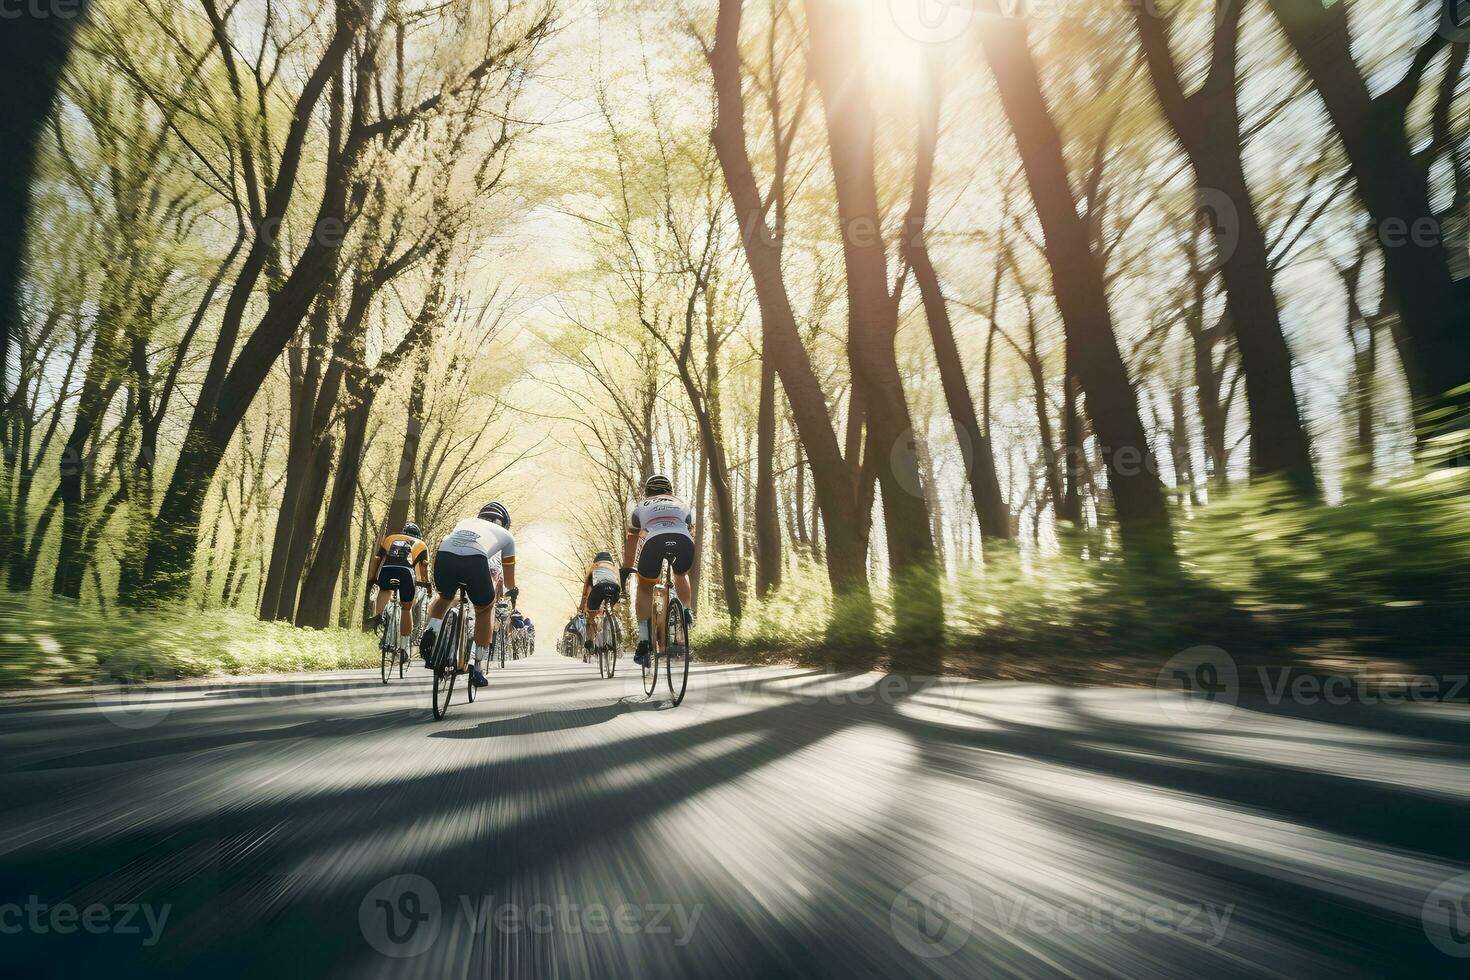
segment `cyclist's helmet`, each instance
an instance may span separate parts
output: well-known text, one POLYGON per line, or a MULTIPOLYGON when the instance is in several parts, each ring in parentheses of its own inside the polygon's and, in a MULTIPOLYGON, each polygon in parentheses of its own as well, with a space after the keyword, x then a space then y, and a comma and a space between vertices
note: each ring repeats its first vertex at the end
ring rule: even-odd
POLYGON ((647 496, 673 495, 673 487, 671 479, 664 475, 653 475, 648 478, 645 484, 645 491, 647 496))
POLYGON ((410 522, 403 527, 402 534, 418 539, 422 539, 423 535, 422 530, 418 524, 410 522))
POLYGON ((487 504, 479 513, 479 518, 499 525, 508 530, 511 526, 512 521, 507 508, 499 501, 487 504))
POLYGON ((607 562, 611 562, 613 559, 611 553, 607 551, 600 551, 595 557, 594 561, 598 563, 607 562))

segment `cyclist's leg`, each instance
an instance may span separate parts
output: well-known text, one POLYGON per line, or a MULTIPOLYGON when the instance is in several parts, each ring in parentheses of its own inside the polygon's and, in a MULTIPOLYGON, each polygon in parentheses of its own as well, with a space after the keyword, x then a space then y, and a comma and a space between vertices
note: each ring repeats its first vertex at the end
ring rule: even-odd
POLYGON ((690 574, 695 556, 694 542, 690 538, 687 542, 679 542, 679 548, 670 557, 674 587, 677 596, 686 611, 686 615, 692 614, 692 589, 690 574))
POLYGON ((473 647, 474 675, 472 682, 481 687, 485 683, 478 667, 490 657, 490 645, 495 622, 494 607, 498 592, 488 559, 482 559, 477 561, 466 577, 465 594, 476 610, 473 647))
POLYGON ((458 565, 456 560, 459 556, 439 552, 435 554, 434 569, 434 580, 436 594, 428 609, 428 619, 420 645, 421 655, 428 661, 448 611, 460 586, 458 565))

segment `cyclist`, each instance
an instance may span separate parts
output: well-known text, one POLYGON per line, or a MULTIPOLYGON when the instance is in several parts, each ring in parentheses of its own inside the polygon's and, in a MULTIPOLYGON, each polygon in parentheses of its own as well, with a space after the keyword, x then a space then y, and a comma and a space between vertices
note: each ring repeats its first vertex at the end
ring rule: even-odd
POLYGON ((692 510, 687 504, 674 496, 671 478, 654 474, 645 483, 645 498, 633 509, 625 541, 621 572, 623 579, 636 572, 638 577, 635 611, 639 624, 639 642, 634 662, 646 667, 651 644, 651 623, 653 612, 653 590, 666 560, 672 565, 675 590, 685 609, 686 625, 693 626, 689 575, 696 556, 692 510))
POLYGON ((494 619, 493 606, 497 597, 497 588, 492 575, 492 565, 498 559, 503 568, 508 597, 514 599, 520 593, 515 584, 515 541, 510 532, 511 518, 504 504, 493 502, 481 509, 477 517, 464 520, 441 543, 435 556, 434 577, 437 594, 429 610, 429 622, 421 641, 421 651, 427 660, 445 616, 457 592, 462 589, 475 608, 474 655, 470 681, 477 687, 487 686, 488 682, 479 667, 489 656, 494 619))
POLYGON ((607 551, 601 551, 594 558, 584 582, 584 589, 579 615, 585 615, 587 625, 583 647, 590 652, 593 647, 592 637, 597 635, 601 612, 604 607, 609 609, 621 599, 621 591, 619 574, 611 553, 607 551))
POLYGON ((527 656, 534 655, 536 633, 534 624, 529 617, 526 617, 525 622, 527 637, 527 656))
POLYGON ((389 535, 383 539, 375 556, 369 581, 376 584, 378 591, 376 599, 375 622, 380 623, 395 586, 402 609, 399 650, 406 660, 413 629, 413 607, 417 594, 417 585, 427 585, 428 577, 427 546, 422 539, 422 530, 416 523, 408 522, 399 533, 389 535))

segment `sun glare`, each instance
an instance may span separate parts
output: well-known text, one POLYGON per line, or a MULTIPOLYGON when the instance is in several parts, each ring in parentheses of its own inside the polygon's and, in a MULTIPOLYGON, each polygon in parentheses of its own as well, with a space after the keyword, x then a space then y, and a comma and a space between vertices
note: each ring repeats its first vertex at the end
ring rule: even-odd
POLYGON ((918 95, 923 78, 925 47, 905 28, 896 14, 892 0, 857 0, 856 6, 860 8, 863 25, 863 55, 869 68, 870 83, 877 89, 897 93, 910 100, 918 95))

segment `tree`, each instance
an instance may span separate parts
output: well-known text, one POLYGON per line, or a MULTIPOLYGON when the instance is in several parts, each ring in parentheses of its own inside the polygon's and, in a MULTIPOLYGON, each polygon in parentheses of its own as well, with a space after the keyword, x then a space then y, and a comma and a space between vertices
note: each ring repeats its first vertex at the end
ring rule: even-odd
POLYGON ((1059 132, 1051 114, 1023 21, 993 16, 978 32, 1015 140, 1045 240, 1045 253, 1052 272, 1054 295, 1066 330, 1067 344, 1101 448, 1125 551, 1132 560, 1173 565, 1174 550, 1167 506, 1138 408, 1138 401, 1117 345, 1104 277, 1092 248, 1087 221, 1079 215, 1059 132))
POLYGON ((0 142, 8 148, 8 163, 0 177, 0 397, 9 389, 11 343, 20 314, 22 264, 31 199, 31 186, 44 123, 50 113, 75 32, 87 13, 89 0, 78 0, 69 16, 58 16, 56 11, 45 11, 33 16, 7 17, 5 31, 0 37, 0 91, 4 92, 8 107, 0 116, 0 142))
POLYGON ((1374 221, 1403 329, 1405 364, 1418 408, 1420 440, 1426 443, 1439 434, 1462 433, 1470 421, 1466 390, 1470 382, 1470 306, 1465 279, 1456 279, 1443 229, 1468 200, 1465 149, 1452 143, 1449 130, 1450 107, 1466 62, 1464 44, 1454 45, 1435 103, 1431 139, 1425 149, 1416 153, 1408 116, 1428 69, 1457 33, 1441 19, 1450 17, 1449 5, 1424 4, 1434 22, 1401 75, 1374 94, 1354 58, 1348 3, 1323 4, 1322 0, 1269 0, 1269 5, 1321 99, 1333 129, 1346 154, 1358 197, 1374 221), (1447 211, 1437 211, 1431 206, 1430 174, 1434 161, 1450 155, 1457 188, 1447 211))
MULTIPOLYGON (((746 119, 739 50, 743 0, 721 0, 713 45, 704 48, 713 76, 718 113, 712 136, 740 231, 741 241, 754 284, 760 314, 766 355, 773 359, 811 468, 815 494, 822 513, 828 575, 841 607, 831 624, 832 637, 869 635, 873 616, 866 572, 867 535, 853 533, 853 528, 867 528, 860 501, 858 476, 838 442, 826 398, 800 334, 782 268, 782 227, 773 227, 767 216, 785 185, 779 171, 771 194, 763 194, 757 184, 746 142, 746 119)), ((790 145, 800 127, 800 112, 775 134, 778 144, 790 145)))
POLYGON ((1201 190, 1201 203, 1220 224, 1219 263, 1231 307, 1250 415, 1252 472, 1260 476, 1282 478, 1297 493, 1310 499, 1317 491, 1314 466, 1291 375, 1292 361, 1281 324, 1266 236, 1257 217, 1242 158, 1244 143, 1238 104, 1238 37, 1244 4, 1238 0, 1217 0, 1208 71, 1201 87, 1186 95, 1170 46, 1169 19, 1158 11, 1135 10, 1137 30, 1161 109, 1188 156, 1201 190), (1229 214, 1212 214, 1228 206, 1229 214))

